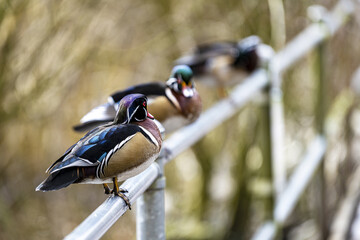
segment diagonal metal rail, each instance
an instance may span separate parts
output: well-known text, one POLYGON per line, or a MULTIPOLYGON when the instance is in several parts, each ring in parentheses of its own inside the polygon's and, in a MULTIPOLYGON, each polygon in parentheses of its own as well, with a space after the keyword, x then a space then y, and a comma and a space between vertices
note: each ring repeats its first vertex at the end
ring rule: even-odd
MULTIPOLYGON (((78 226, 73 232, 68 235, 65 239, 98 239, 105 234, 110 227, 127 211, 128 207, 120 197, 111 196, 78 226)), ((144 171, 138 175, 125 181, 121 186, 121 188, 128 190, 127 196, 129 199, 132 205, 138 197, 147 189, 156 178, 158 176, 160 169, 157 163, 153 163, 144 171)))
MULTIPOLYGON (((183 128, 170 136, 168 140, 164 141, 162 151, 160 158, 164 158, 166 164, 191 146, 212 130, 239 111, 243 105, 247 103, 255 93, 259 92, 269 83, 267 79, 265 70, 259 70, 246 79, 244 83, 235 88, 229 97, 219 102, 202 114, 196 122, 183 128)), ((119 218, 125 213, 128 207, 122 199, 118 197, 110 197, 101 205, 72 232, 64 239, 99 239, 115 222, 119 218)), ((150 167, 140 174, 125 181, 120 187, 128 190, 127 196, 129 197, 130 203, 134 203, 136 198, 145 192, 145 191, 159 175, 160 171, 157 163, 155 162, 150 167)))
MULTIPOLYGON (((162 162, 167 163, 194 144, 212 130, 237 113, 256 93, 260 92, 270 85, 269 72, 264 69, 259 69, 251 75, 242 83, 235 87, 229 97, 220 101, 203 113, 196 122, 183 128, 175 133, 163 143, 163 149, 160 157, 162 162)), ((354 10, 353 2, 350 0, 340 0, 333 10, 323 16, 322 21, 311 25, 302 32, 283 49, 275 55, 271 61, 272 70, 280 73, 284 71, 309 52, 319 43, 325 40, 332 35, 343 25, 354 10)), ((64 239, 98 239, 126 212, 128 208, 123 200, 118 197, 110 197, 101 205, 64 239)), ((128 190, 127 196, 132 203, 149 188, 152 183, 162 174, 162 167, 157 163, 153 163, 148 169, 136 176, 125 181, 120 187, 128 190)), ((285 206, 289 206, 286 211, 279 207, 275 209, 275 216, 283 221, 291 211, 298 197, 289 202, 283 199, 289 194, 293 194, 289 189, 292 180, 279 198, 279 203, 286 202, 285 206)), ((276 233, 276 222, 268 222, 260 231, 270 232, 276 233)), ((321 147, 321 155, 325 151, 326 146, 321 138, 317 138, 315 143, 321 147)), ((306 168, 301 164, 298 169, 306 168)), ((303 192, 301 191, 296 193, 296 197, 303 192)), ((304 160, 303 164, 310 162, 304 160)), ((296 174, 292 177, 296 178, 296 174)))
POLYGON ((318 135, 309 145, 309 147, 303 159, 299 165, 295 170, 289 181, 288 185, 280 196, 274 210, 274 221, 268 222, 263 225, 257 232, 254 236, 252 240, 263 240, 272 239, 276 237, 277 227, 283 225, 292 212, 306 187, 309 183, 316 170, 317 170, 326 151, 326 147, 327 145, 325 137, 318 135))

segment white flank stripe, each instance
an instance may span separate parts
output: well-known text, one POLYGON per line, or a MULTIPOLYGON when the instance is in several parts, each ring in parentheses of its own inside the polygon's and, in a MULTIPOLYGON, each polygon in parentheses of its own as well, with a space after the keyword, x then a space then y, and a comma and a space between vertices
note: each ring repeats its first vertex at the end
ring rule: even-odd
POLYGON ((99 178, 100 178, 100 170, 102 165, 101 165, 97 167, 96 172, 96 177, 99 178))
POLYGON ((167 96, 173 104, 177 107, 179 111, 181 111, 181 107, 180 107, 179 103, 173 94, 172 95, 171 89, 167 88, 165 90, 166 97, 167 96))
POLYGON ((159 147, 158 141, 156 139, 150 132, 143 127, 139 126, 150 138, 154 144, 158 147, 159 147))
POLYGON ((111 157, 114 151, 114 149, 111 149, 107 154, 105 158, 105 161, 103 162, 108 162, 110 157, 111 157))

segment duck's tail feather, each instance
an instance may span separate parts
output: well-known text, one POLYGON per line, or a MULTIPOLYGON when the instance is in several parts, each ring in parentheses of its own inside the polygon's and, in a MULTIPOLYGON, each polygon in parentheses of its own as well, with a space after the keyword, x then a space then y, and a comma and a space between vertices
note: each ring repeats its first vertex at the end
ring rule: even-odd
POLYGON ((51 191, 56 190, 67 187, 69 185, 79 180, 79 168, 69 168, 56 172, 52 174, 39 185, 36 189, 36 191, 51 191))

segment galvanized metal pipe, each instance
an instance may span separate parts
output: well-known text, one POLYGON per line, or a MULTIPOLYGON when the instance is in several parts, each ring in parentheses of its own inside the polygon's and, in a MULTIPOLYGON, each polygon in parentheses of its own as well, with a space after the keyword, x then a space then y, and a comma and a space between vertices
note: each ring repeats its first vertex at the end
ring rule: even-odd
POLYGON ((279 199, 279 201, 275 208, 274 213, 274 219, 279 223, 283 224, 290 214, 294 208, 301 195, 310 181, 313 175, 317 169, 326 151, 327 142, 324 136, 319 135, 311 142, 307 152, 303 159, 292 175, 287 186, 285 190, 279 199))
POLYGON ((266 86, 268 85, 269 81, 265 70, 262 69, 257 71, 250 76, 242 83, 235 87, 228 98, 220 101, 201 115, 197 121, 192 124, 182 128, 181 130, 174 133, 165 141, 163 148, 166 155, 165 163, 171 160, 190 147, 212 130, 228 119, 240 110, 242 106, 249 102, 254 95, 262 90, 266 86))
POLYGON ((274 239, 277 233, 277 227, 274 221, 267 221, 257 230, 252 239, 253 240, 270 240, 274 239))
POLYGON ((136 222, 137 226, 136 231, 138 240, 150 240, 154 239, 161 240, 166 240, 165 229, 165 194, 164 190, 166 184, 165 177, 163 174, 163 159, 159 159, 157 162, 161 170, 159 175, 152 185, 137 199, 137 215, 136 222))
POLYGON ((351 238, 352 239, 357 240, 355 239, 360 239, 360 201, 359 204, 357 207, 354 221, 351 227, 349 235, 351 238))
MULTIPOLYGON (((108 229, 125 213, 128 208, 123 199, 119 197, 111 196, 90 215, 76 228, 70 234, 65 237, 66 240, 89 240, 98 239, 105 234, 108 229)), ((157 163, 153 163, 144 171, 138 175, 125 181, 121 186, 121 188, 128 190, 127 196, 129 199, 132 205, 138 197, 151 185, 161 171, 157 163)))
MULTIPOLYGON (((191 146, 200 139, 207 133, 235 114, 255 93, 261 91, 268 83, 265 70, 258 70, 253 74, 242 84, 235 88, 229 98, 221 101, 201 115, 199 119, 194 123, 173 134, 170 138, 163 143, 163 147, 159 161, 163 161, 164 164, 171 160, 185 150, 191 146), (213 119, 209 123, 208 119, 213 119)), ((117 197, 110 197, 101 205, 71 233, 65 239, 98 239, 114 224, 116 220, 122 216, 128 208, 122 199, 117 197)), ((150 167, 140 174, 125 181, 120 187, 128 190, 127 195, 132 203, 150 186, 159 175, 162 175, 162 169, 157 163, 153 163, 150 167)))
POLYGON ((270 88, 266 88, 266 93, 264 93, 267 100, 263 102, 260 106, 259 123, 259 133, 256 133, 261 137, 258 137, 258 143, 262 153, 262 162, 261 167, 258 172, 258 175, 270 188, 262 198, 263 206, 264 206, 263 213, 265 219, 273 219, 274 200, 273 171, 272 151, 271 136, 271 113, 269 97, 269 92, 270 88))
POLYGON ((358 165, 355 170, 349 178, 346 195, 344 197, 341 201, 333 219, 329 240, 360 239, 360 168, 358 165))
MULTIPOLYGON (((247 78, 244 83, 237 86, 232 93, 229 98, 221 101, 207 111, 194 123, 173 134, 164 144, 163 154, 165 163, 171 160, 192 145, 210 131, 227 119, 232 116, 257 92, 267 86, 269 82, 265 70, 259 70, 247 78), (211 119, 210 123, 207 119, 211 119)), ((342 0, 337 5, 334 11, 330 14, 326 23, 328 30, 318 24, 314 24, 307 28, 301 33, 273 58, 274 65, 280 73, 285 70, 312 49, 318 43, 337 30, 345 21, 347 16, 351 14, 354 10, 353 2, 349 0, 342 0)), ((65 239, 97 239, 101 237, 122 214, 128 209, 122 199, 115 197, 110 197, 101 205, 82 223, 71 233, 65 239)), ((157 177, 160 171, 157 164, 153 164, 146 170, 140 174, 124 182, 121 187, 129 191, 127 195, 132 203, 148 188, 157 177)))
POLYGON ((274 68, 270 65, 269 71, 269 75, 271 79, 270 98, 270 112, 271 134, 272 161, 273 181, 274 188, 275 194, 275 203, 283 191, 286 185, 286 165, 284 155, 284 149, 285 127, 283 99, 283 94, 281 88, 282 77, 280 72, 274 68))
POLYGON ((292 175, 286 188, 280 197, 275 207, 274 214, 274 221, 265 224, 254 234, 253 240, 274 239, 277 233, 278 227, 279 226, 283 225, 295 207, 297 202, 307 186, 315 172, 318 168, 325 153, 327 144, 324 136, 318 135, 310 144, 308 150, 303 159, 292 175))
MULTIPOLYGON (((272 63, 274 69, 281 73, 302 57, 329 36, 335 33, 346 21, 349 15, 351 15, 354 11, 354 3, 350 0, 340 0, 331 12, 321 17, 326 20, 321 23, 314 23, 307 28, 294 39, 282 50, 273 58, 272 63)), ((275 238, 279 228, 283 224, 290 214, 299 198, 310 180, 310 178, 321 162, 326 149, 326 145, 325 138, 319 136, 312 145, 313 145, 312 150, 309 151, 305 158, 292 176, 287 187, 277 202, 274 213, 274 221, 268 222, 266 223, 254 234, 253 239, 262 240, 273 239, 275 238), (314 149, 317 145, 320 149, 314 149), (313 170, 309 172, 310 168, 313 170)))
POLYGON ((305 54, 309 52, 319 43, 333 34, 347 21, 349 16, 353 13, 355 8, 353 0, 340 0, 336 5, 332 11, 327 13, 323 18, 326 19, 321 23, 314 23, 312 24, 299 34, 292 40, 280 51, 276 55, 273 60, 274 68, 275 66, 280 73, 287 69, 297 61, 302 58, 305 54))

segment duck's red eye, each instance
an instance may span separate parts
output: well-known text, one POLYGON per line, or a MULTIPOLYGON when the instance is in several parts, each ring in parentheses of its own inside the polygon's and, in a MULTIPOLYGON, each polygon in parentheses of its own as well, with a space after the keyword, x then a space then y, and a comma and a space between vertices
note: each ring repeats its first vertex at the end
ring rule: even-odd
POLYGON ((144 100, 143 105, 145 108, 146 106, 146 102, 144 100))

